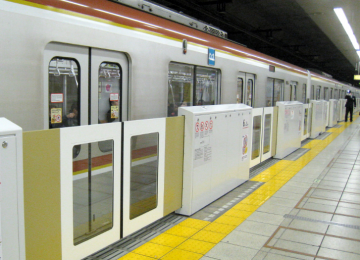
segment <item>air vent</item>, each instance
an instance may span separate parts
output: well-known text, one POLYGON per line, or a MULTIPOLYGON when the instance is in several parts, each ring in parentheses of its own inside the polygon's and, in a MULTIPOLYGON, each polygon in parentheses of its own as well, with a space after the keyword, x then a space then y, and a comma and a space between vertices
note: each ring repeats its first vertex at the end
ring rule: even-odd
POLYGON ((110 1, 129 6, 154 15, 179 23, 198 30, 214 35, 221 38, 227 38, 227 32, 198 20, 197 19, 175 11, 157 4, 148 1, 140 0, 134 1, 136 0, 108 0, 110 1))

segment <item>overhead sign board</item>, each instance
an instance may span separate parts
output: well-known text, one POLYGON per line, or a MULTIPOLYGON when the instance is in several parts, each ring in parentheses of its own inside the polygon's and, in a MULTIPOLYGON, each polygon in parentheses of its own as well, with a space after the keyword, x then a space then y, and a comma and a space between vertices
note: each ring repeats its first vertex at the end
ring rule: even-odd
POLYGON ((354 80, 360 80, 360 75, 354 75, 354 80))

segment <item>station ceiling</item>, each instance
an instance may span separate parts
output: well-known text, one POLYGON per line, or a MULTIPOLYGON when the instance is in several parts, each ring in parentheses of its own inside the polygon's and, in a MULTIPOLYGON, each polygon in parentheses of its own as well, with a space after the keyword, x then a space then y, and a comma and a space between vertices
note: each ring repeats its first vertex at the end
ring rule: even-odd
POLYGON ((343 8, 358 40, 360 43, 360 0, 185 0, 151 0, 151 2, 157 3, 211 24, 227 32, 229 39, 245 45, 250 48, 291 63, 317 72, 324 72, 331 75, 338 80, 360 86, 358 81, 354 81, 353 77, 356 73, 355 64, 359 62, 359 58, 333 10, 334 6, 343 8))

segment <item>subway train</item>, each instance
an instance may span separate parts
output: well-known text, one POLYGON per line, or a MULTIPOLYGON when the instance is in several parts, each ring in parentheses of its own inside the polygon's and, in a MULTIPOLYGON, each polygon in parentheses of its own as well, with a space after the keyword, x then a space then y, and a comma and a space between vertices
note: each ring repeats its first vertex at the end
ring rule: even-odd
MULTIPOLYGON (((122 0, 115 1, 101 0, 96 1, 78 0, 0 0, 0 28, 2 33, 0 53, 1 61, 0 77, 2 88, 0 98, 0 117, 4 117, 18 125, 26 132, 81 126, 110 124, 109 123, 172 117, 178 116, 178 107, 242 103, 254 108, 274 107, 278 101, 298 101, 306 104, 311 100, 344 99, 346 90, 350 89, 359 98, 359 90, 350 85, 336 80, 324 73, 316 73, 263 54, 226 39, 226 32, 197 20, 142 0, 138 1, 122 0)), ((114 224, 112 215, 114 190, 112 186, 113 140, 104 140, 97 143, 74 145, 72 149, 73 169, 73 196, 77 198, 74 204, 74 226, 73 245, 78 245, 112 228, 114 224), (90 205, 102 217, 92 219, 93 232, 88 232, 88 203, 83 201, 87 193, 81 189, 89 182, 88 167, 93 167, 93 185, 99 185, 97 201, 90 205)), ((147 173, 146 185, 142 186, 131 178, 131 190, 147 189, 147 196, 131 201, 130 220, 141 215, 149 208, 136 207, 136 203, 146 201, 150 208, 159 203, 155 195, 157 190, 154 173, 157 169, 156 158, 159 154, 157 134, 150 134, 131 138, 131 160, 140 173, 144 164, 153 170, 147 173)))

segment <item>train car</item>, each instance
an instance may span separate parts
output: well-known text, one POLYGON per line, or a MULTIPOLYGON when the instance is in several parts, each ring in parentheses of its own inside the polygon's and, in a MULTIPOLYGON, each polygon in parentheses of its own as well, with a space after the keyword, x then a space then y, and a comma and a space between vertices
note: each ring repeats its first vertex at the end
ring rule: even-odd
MULTIPOLYGON (((310 99, 339 99, 344 97, 346 89, 350 89, 358 95, 357 89, 324 75, 313 72, 252 50, 218 35, 227 35, 214 27, 203 32, 190 25, 201 23, 193 18, 185 25, 172 20, 172 11, 163 10, 164 17, 151 14, 154 4, 148 3, 145 11, 118 2, 131 4, 135 1, 39 0, 0 0, 0 29, 2 33, 0 53, 0 77, 1 81, 0 116, 9 119, 27 131, 42 130, 177 116, 179 107, 243 103, 255 108, 276 106, 276 101, 298 101, 308 104, 310 99)), ((74 204, 74 246, 112 228, 112 198, 114 192, 111 187, 113 181, 108 171, 112 164, 113 144, 110 140, 91 144, 73 146, 73 186, 80 202, 85 195, 80 192, 82 186, 86 186, 89 156, 96 167, 94 181, 109 188, 100 193, 99 200, 108 207, 99 209, 100 218, 94 220, 94 233, 83 232, 87 221, 82 219, 85 208, 74 204)), ((158 153, 154 136, 132 138, 132 159, 156 157, 158 153)), ((146 188, 152 190, 154 177, 150 172, 146 188)), ((147 160, 151 165, 153 160, 147 160)), ((139 4, 140 9, 145 5, 139 4)))

